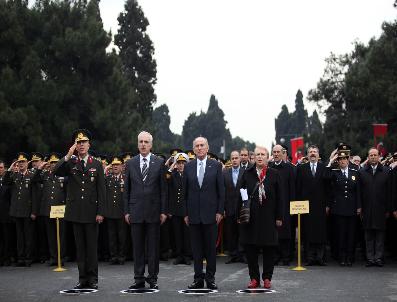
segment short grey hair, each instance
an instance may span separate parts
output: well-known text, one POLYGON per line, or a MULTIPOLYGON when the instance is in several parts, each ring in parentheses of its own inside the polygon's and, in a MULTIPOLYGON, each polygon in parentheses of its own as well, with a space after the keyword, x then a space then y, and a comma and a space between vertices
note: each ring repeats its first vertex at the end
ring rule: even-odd
POLYGON ((149 138, 149 142, 152 143, 153 141, 153 137, 149 132, 145 131, 141 131, 138 135, 138 143, 139 141, 139 137, 143 135, 147 135, 149 138))
POLYGON ((196 140, 199 139, 204 139, 206 144, 207 144, 208 150, 209 148, 209 144, 207 138, 206 138, 202 136, 198 136, 200 137, 196 137, 193 141, 193 149, 195 146, 196 140))

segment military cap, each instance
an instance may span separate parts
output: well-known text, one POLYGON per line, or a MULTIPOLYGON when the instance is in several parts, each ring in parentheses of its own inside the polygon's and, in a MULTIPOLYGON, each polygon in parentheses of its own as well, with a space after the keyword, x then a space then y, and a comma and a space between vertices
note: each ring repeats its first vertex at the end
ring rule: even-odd
POLYGON ((121 156, 123 160, 123 162, 125 162, 133 157, 135 155, 131 152, 124 152, 121 156))
POLYGON ((49 157, 48 161, 51 163, 55 163, 59 161, 60 160, 60 156, 59 153, 53 152, 51 153, 50 153, 48 157, 49 157))
POLYGON ((343 142, 339 142, 341 143, 338 143, 336 147, 338 151, 344 151, 349 153, 351 150, 351 146, 343 142))
POLYGON ((181 153, 177 153, 174 157, 174 159, 177 163, 179 161, 183 161, 188 162, 189 160, 189 158, 187 154, 180 152, 181 153))
POLYGON ((73 132, 72 139, 75 143, 82 141, 90 141, 91 139, 91 133, 86 129, 78 129, 73 132))
POLYGON ((338 159, 343 158, 349 158, 350 154, 349 152, 345 151, 338 151, 337 156, 338 159))
POLYGON ((226 160, 226 162, 224 164, 226 168, 228 168, 232 167, 232 163, 230 159, 226 160))
POLYGON ((397 160, 397 152, 395 152, 392 156, 394 160, 397 160))
POLYGON ((166 156, 164 154, 158 153, 154 153, 154 155, 161 158, 165 161, 166 161, 166 156))
POLYGON ((27 154, 23 152, 19 152, 17 155, 17 157, 16 161, 28 161, 28 156, 27 154))
POLYGON ((173 156, 174 156, 179 153, 184 152, 182 150, 178 148, 175 148, 170 150, 170 155, 173 156))
POLYGON ((184 153, 188 155, 189 159, 191 160, 195 159, 196 155, 195 157, 195 154, 193 150, 186 150, 184 153))
POLYGON ((42 155, 40 152, 33 152, 32 154, 31 161, 39 161, 44 159, 43 153, 42 155))
POLYGON ((117 164, 123 164, 123 160, 121 156, 113 156, 111 159, 111 163, 112 165, 117 164))
POLYGON ((207 154, 208 158, 216 160, 218 160, 218 156, 216 154, 208 152, 207 154))

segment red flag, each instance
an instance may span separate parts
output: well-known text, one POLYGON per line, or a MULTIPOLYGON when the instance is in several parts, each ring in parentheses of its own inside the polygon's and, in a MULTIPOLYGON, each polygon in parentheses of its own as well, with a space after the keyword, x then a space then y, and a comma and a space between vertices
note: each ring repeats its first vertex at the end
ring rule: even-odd
POLYGON ((291 145, 291 149, 292 163, 295 164, 296 164, 298 160, 302 157, 303 157, 303 153, 304 145, 303 137, 298 137, 290 140, 291 145))
POLYGON ((386 136, 388 128, 388 124, 373 124, 374 141, 374 145, 376 148, 377 144, 377 137, 381 137, 382 138, 386 136))

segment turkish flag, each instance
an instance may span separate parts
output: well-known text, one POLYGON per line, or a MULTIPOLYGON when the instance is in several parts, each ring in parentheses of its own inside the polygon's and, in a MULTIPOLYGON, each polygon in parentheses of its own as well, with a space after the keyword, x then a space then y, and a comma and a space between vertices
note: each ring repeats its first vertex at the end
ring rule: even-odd
POLYGON ((296 164, 299 159, 303 157, 304 142, 303 137, 298 137, 290 140, 291 145, 291 149, 292 163, 295 164, 296 164))
POLYGON ((373 124, 374 141, 374 145, 376 148, 377 144, 377 137, 382 137, 382 138, 386 136, 388 128, 388 124, 373 124))

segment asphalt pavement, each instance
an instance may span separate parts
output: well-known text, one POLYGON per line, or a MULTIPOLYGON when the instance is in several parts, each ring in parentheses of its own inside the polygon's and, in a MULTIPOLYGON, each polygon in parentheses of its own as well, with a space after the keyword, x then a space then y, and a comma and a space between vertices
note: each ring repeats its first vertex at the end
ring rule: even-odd
POLYGON ((235 291, 245 289, 249 280, 247 265, 240 263, 224 265, 225 257, 218 257, 216 279, 219 288, 218 292, 206 295, 188 295, 177 292, 186 288, 193 281, 193 266, 180 265, 174 266, 171 261, 160 263, 159 284, 159 292, 148 294, 126 294, 120 292, 133 283, 133 262, 127 262, 123 265, 111 265, 102 261, 99 266, 99 290, 95 293, 75 295, 60 294, 61 290, 70 289, 77 283, 78 275, 76 263, 66 263, 67 272, 52 272, 53 267, 42 264, 33 264, 30 268, 8 267, 0 267, 0 302, 22 301, 27 302, 43 301, 47 302, 80 301, 108 301, 112 302, 125 301, 149 301, 153 302, 198 301, 240 302, 249 301, 336 301, 340 302, 355 301, 359 302, 370 301, 397 301, 397 262, 388 263, 382 268, 376 267, 366 268, 363 263, 357 263, 352 267, 341 267, 336 263, 330 263, 325 267, 308 267, 306 271, 300 272, 292 271, 290 267, 276 266, 272 282, 272 288, 275 292, 258 294, 239 293, 235 291))

